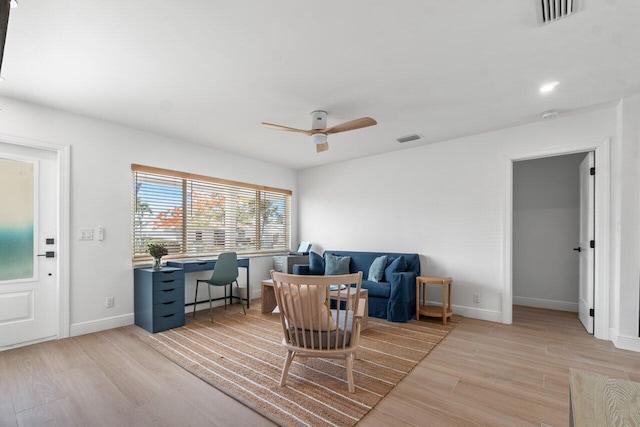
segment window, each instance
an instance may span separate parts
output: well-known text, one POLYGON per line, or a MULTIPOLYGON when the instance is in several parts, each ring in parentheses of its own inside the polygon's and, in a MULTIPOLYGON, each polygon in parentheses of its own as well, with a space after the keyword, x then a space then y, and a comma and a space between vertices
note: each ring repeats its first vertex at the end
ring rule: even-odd
POLYGON ((211 256, 226 251, 234 251, 240 253, 257 253, 280 252, 288 250, 290 237, 290 190, 278 189, 133 164, 132 175, 133 261, 148 259, 147 244, 152 243, 164 243, 169 251, 169 257, 211 256))

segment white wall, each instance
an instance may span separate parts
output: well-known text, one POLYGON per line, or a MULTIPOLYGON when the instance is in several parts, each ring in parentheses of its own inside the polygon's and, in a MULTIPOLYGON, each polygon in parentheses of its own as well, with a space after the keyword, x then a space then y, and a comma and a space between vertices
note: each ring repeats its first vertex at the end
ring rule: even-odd
POLYGON ((569 115, 549 121, 492 132, 301 171, 299 175, 299 237, 314 242, 314 249, 339 249, 414 252, 421 254, 423 274, 448 275, 454 278, 452 301, 456 312, 467 316, 497 321, 502 320, 502 304, 505 219, 504 215, 505 157, 563 146, 583 141, 613 137, 611 145, 616 145, 616 108, 609 108, 576 115, 569 115), (473 303, 473 293, 481 293, 481 303, 473 303))
MULTIPOLYGON (((0 134, 71 146, 71 173, 70 312, 71 334, 90 332, 133 322, 133 276, 131 256, 131 164, 135 163, 293 190, 292 204, 293 208, 292 241, 297 242, 296 195, 296 172, 279 166, 241 157, 181 141, 97 120, 2 98, 2 112, 0 118, 0 134), (105 227, 105 241, 78 241, 78 229, 105 227), (106 296, 115 296, 115 308, 105 309, 106 296)), ((261 279, 267 276, 272 264, 270 258, 257 258, 251 262, 252 296, 259 296, 261 279)), ((192 300, 189 292, 187 299, 192 300)))
POLYGON ((513 169, 513 304, 578 312, 578 253, 572 250, 579 244, 579 165, 585 157, 584 153, 514 162, 513 169))
POLYGON ((635 349, 640 352, 640 344, 638 344, 639 326, 640 248, 640 95, 620 101, 617 108, 618 117, 617 128, 619 143, 612 153, 612 164, 617 165, 616 173, 612 182, 612 221, 615 228, 612 256, 614 267, 612 282, 616 285, 612 288, 611 298, 616 305, 611 324, 612 334, 618 347, 635 349))

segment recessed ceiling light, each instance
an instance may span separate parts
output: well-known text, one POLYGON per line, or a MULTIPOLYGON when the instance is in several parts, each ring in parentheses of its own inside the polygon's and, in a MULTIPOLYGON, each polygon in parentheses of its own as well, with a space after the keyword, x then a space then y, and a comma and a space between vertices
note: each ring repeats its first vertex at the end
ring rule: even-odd
POLYGON ((560 83, 557 81, 552 81, 554 82, 550 82, 543 85, 539 88, 539 92, 542 94, 546 94, 552 92, 556 87, 560 83))

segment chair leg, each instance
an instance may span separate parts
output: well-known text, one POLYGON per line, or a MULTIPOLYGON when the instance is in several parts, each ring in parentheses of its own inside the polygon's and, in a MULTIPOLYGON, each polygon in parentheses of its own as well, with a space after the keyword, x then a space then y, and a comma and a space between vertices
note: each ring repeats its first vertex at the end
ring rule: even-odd
POLYGON ((294 356, 295 356, 295 352, 291 350, 287 350, 287 353, 283 368, 283 369, 280 382, 280 387, 285 386, 286 382, 286 377, 287 379, 289 369, 294 356))
MULTIPOLYGON (((246 315, 245 305, 240 293, 239 282, 238 284, 237 279, 235 282, 237 287, 240 298, 240 302, 243 309, 243 313, 246 315)), ((248 295, 247 298, 248 300, 248 295)))
POLYGON ((209 284, 207 284, 209 298, 210 314, 210 320, 213 324, 213 315, 212 306, 211 293, 210 288, 211 290, 211 285, 209 284))
POLYGON ((194 305, 193 316, 195 319, 196 312, 197 300, 197 296, 199 281, 196 281, 196 287, 194 301, 194 305))
POLYGON ((352 369, 353 367, 353 352, 345 357, 345 361, 347 374, 348 385, 348 389, 350 393, 354 393, 355 392, 355 388, 352 369))
POLYGON ((226 286, 228 285, 224 285, 224 308, 226 311, 227 307, 227 290, 226 286))

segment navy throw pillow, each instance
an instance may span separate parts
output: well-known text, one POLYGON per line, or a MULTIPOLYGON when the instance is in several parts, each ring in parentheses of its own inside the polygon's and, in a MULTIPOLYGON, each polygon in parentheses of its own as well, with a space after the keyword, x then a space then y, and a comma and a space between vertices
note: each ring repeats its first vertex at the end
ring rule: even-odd
POLYGON ((325 262, 324 258, 320 255, 314 252, 310 252, 309 257, 309 273, 312 275, 324 275, 325 271, 325 262))
POLYGON ((398 272, 403 272, 406 270, 407 266, 404 256, 399 256, 389 263, 389 264, 385 270, 385 281, 389 282, 391 280, 393 273, 398 272))

